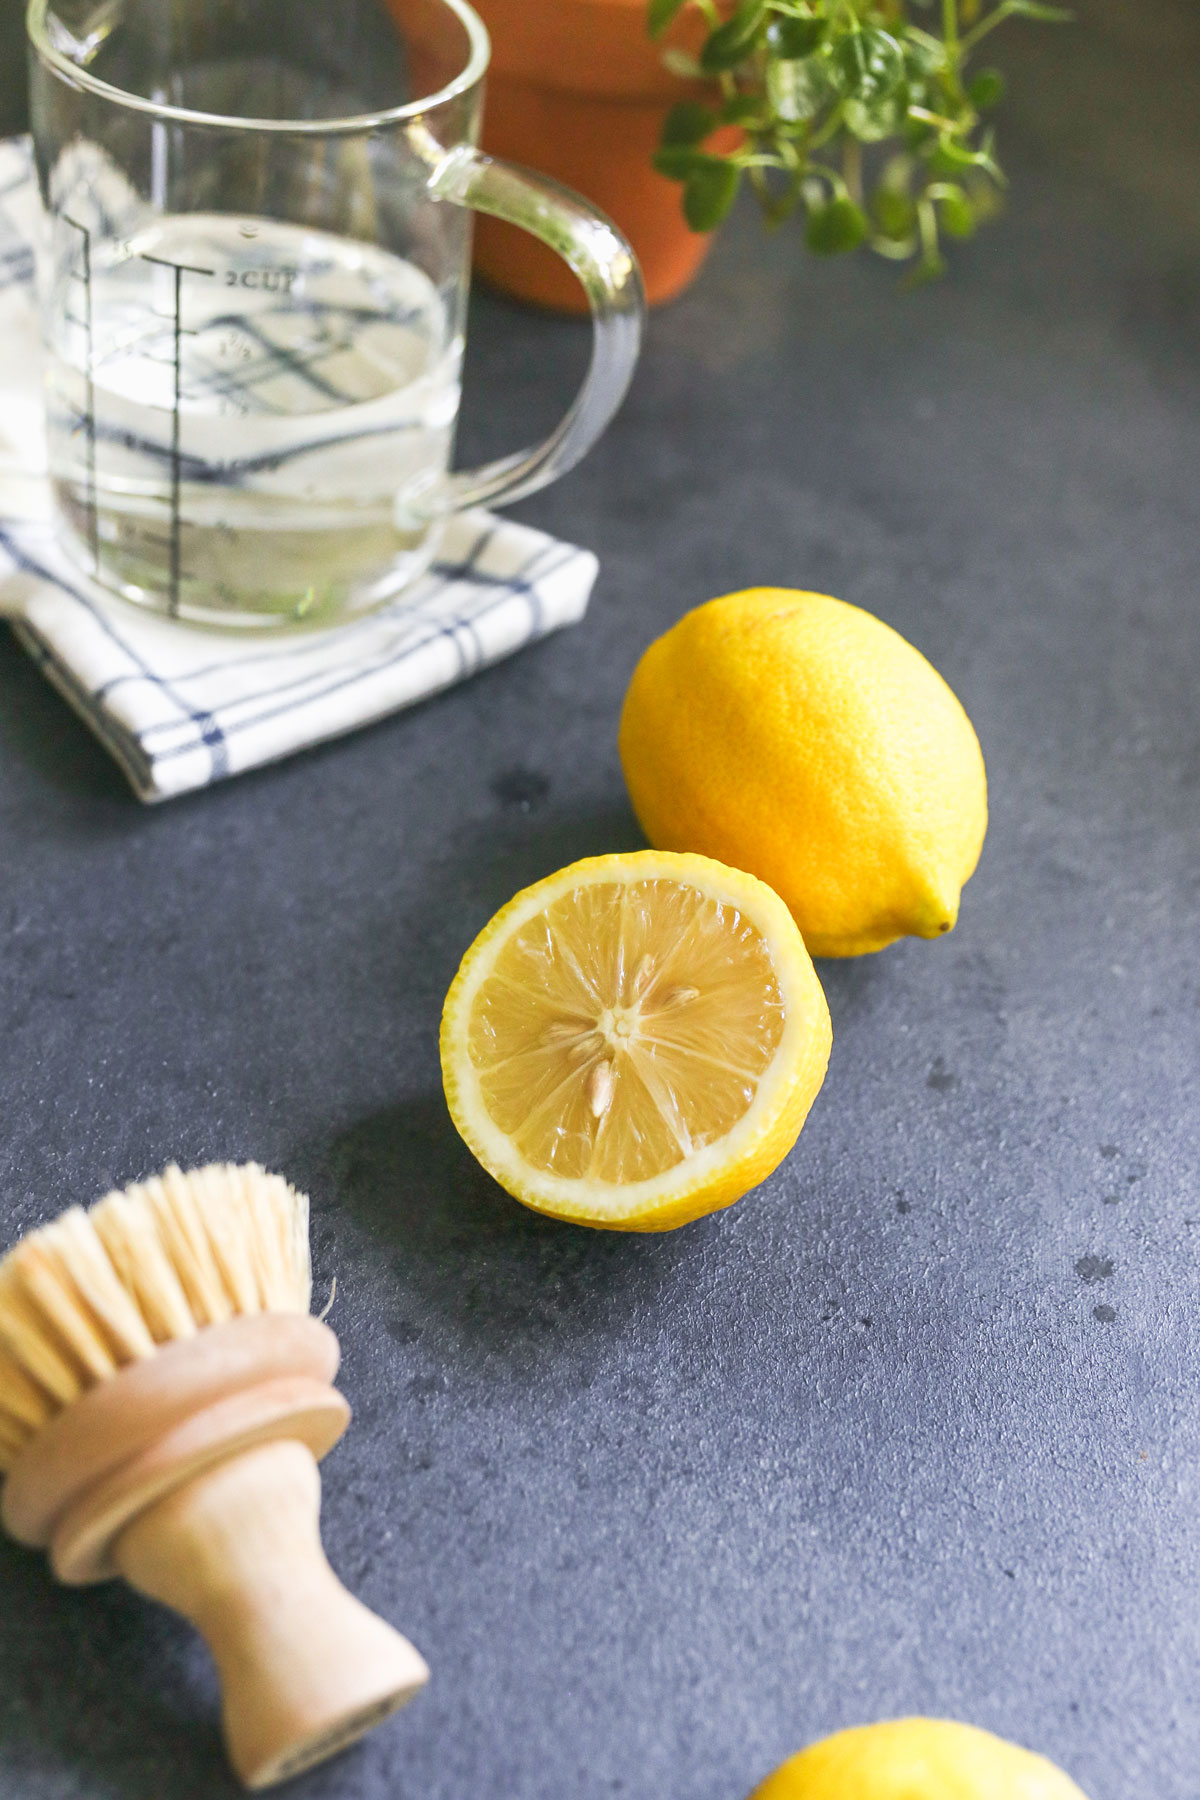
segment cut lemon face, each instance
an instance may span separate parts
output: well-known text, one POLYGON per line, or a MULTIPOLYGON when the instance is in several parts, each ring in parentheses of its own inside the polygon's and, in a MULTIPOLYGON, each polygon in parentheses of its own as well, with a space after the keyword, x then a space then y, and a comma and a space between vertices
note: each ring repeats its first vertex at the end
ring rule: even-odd
POLYGON ((732 1203, 770 1174, 794 1144, 825 1073, 832 1032, 824 995, 792 914, 773 891, 755 878, 701 856, 648 851, 580 861, 519 894, 495 916, 468 950, 445 1002, 440 1043, 444 1085, 453 1122, 478 1160, 514 1197, 540 1212, 592 1226, 645 1231, 670 1228, 732 1203))

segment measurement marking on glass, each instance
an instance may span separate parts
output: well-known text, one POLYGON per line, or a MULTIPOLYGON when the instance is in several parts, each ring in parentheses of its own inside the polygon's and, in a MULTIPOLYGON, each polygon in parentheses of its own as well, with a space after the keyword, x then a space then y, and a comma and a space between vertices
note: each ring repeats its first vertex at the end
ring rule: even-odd
POLYGON ((213 269, 179 263, 142 252, 140 257, 143 261, 172 270, 174 275, 173 300, 173 392, 171 460, 171 520, 169 566, 169 614, 178 617, 180 604, 182 528, 181 509, 181 346, 183 336, 195 335, 182 326, 181 315, 182 277, 186 273, 212 277, 217 273, 213 269))
POLYGON ((90 229, 64 213, 65 222, 81 234, 83 266, 82 278, 76 274, 75 279, 82 279, 84 291, 84 326, 86 341, 86 415, 88 500, 87 505, 89 549, 91 553, 93 574, 99 573, 99 523, 97 490, 93 320, 91 268, 90 229))
POLYGON ((333 612, 423 559, 424 524, 399 514, 396 498, 445 465, 458 394, 460 337, 442 296, 417 265, 371 246, 314 236, 305 226, 207 213, 100 219, 87 205, 73 213, 92 234, 86 267, 82 232, 59 221, 49 425, 58 502, 71 529, 79 563, 89 572, 89 409, 94 415, 99 577, 105 586, 176 619, 333 612), (92 337, 89 372, 86 277, 89 273, 92 337))

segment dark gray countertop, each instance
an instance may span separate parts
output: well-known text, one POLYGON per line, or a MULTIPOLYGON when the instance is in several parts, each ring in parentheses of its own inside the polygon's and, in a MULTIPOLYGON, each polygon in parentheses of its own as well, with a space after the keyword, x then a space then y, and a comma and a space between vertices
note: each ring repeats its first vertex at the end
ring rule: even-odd
MULTIPOLYGON (((1196 1083, 1200 1062, 1200 12, 1186 0, 1085 0, 1069 32, 1015 28, 1003 46, 1011 215, 957 255, 949 282, 899 299, 889 270, 862 261, 821 267, 739 215, 692 294, 655 318, 632 399, 592 460, 521 515, 598 549, 604 568, 587 623, 406 717, 200 797, 147 812, 6 634, 0 637, 0 1222, 3 1243, 62 1207, 177 1158, 259 1157, 312 1191, 319 1281, 338 1275, 335 1314, 357 1423, 327 1465, 326 1540, 337 1568, 429 1656, 431 1689, 360 1749, 296 1784, 302 1800, 738 1800, 784 1754, 834 1727, 911 1709, 962 1716, 1038 1747, 1070 1769, 1092 1800, 1196 1800, 1200 1793, 1200 1199, 1196 1083), (440 1098, 435 1024, 465 944, 504 897, 572 857, 637 843, 614 751, 619 700, 640 648, 691 604, 742 585, 811 585, 870 607, 912 638, 950 679, 976 721, 991 770, 992 831, 954 936, 823 969, 836 1035, 828 1081, 796 1153, 738 1209, 659 1239, 593 1234, 539 1220, 505 1199, 458 1144, 440 1098)), ((123 1589, 57 1590, 37 1557, 0 1545, 0 1793, 15 1800, 213 1800, 233 1794, 212 1731, 213 1684, 198 1644, 123 1589)), ((583 329, 477 298, 465 453, 500 447, 553 414, 582 358, 583 329)))

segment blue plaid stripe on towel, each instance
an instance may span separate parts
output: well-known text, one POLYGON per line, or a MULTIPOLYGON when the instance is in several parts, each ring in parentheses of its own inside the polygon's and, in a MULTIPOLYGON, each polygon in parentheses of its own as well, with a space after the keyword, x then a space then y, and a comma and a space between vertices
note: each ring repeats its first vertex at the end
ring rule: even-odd
POLYGON ((0 611, 49 678, 112 753, 141 799, 152 802, 181 794, 358 728, 445 688, 545 634, 582 619, 599 566, 591 553, 480 511, 458 515, 447 524, 434 566, 396 605, 337 629, 272 638, 184 628, 114 601, 72 568, 57 546, 49 519, 31 247, 37 202, 27 142, 0 140, 0 611))

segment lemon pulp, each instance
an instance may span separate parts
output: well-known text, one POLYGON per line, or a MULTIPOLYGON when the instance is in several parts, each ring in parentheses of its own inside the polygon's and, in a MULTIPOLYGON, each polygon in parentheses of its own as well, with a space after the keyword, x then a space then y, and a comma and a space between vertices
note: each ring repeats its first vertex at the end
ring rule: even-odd
POLYGON ((447 1000, 442 1047, 447 1096, 455 1122, 477 1156, 515 1196, 540 1209, 588 1221, 654 1229, 729 1202, 767 1174, 794 1140, 823 1073, 828 1050, 828 1013, 803 943, 783 903, 757 880, 702 858, 648 852, 579 864, 516 897, 472 946, 447 1000))
POLYGON ((476 997, 470 1020, 470 1050, 488 1111, 531 1166, 549 1173, 621 1183, 658 1176, 724 1134, 747 1112, 783 1033, 783 1000, 763 935, 736 908, 678 883, 652 880, 629 885, 602 883, 571 891, 513 934, 476 997))

